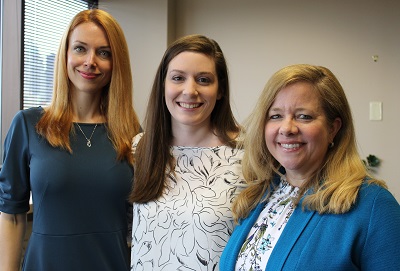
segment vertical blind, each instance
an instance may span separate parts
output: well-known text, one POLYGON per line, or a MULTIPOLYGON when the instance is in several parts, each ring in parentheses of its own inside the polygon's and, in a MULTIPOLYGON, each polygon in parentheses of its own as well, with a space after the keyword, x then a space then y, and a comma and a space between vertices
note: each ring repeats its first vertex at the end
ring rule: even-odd
POLYGON ((22 96, 22 109, 39 106, 46 106, 51 101, 52 93, 54 63, 60 40, 71 19, 80 11, 90 8, 97 8, 97 1, 79 0, 25 0, 23 3, 23 51, 23 62, 22 67, 23 71, 22 96))

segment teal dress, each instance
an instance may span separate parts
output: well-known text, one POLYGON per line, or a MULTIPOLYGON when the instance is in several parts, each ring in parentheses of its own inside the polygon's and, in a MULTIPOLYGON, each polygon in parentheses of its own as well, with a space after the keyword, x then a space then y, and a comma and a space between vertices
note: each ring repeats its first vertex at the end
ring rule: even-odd
MULTIPOLYGON (((98 124, 91 140, 91 147, 87 146, 85 137, 75 123, 75 133, 70 136, 73 153, 71 154, 64 150, 50 146, 48 142, 36 132, 35 127, 43 112, 42 107, 20 111, 14 118, 5 141, 3 166, 0 175, 0 212, 14 214, 28 212, 30 193, 32 191, 33 207, 33 223, 32 232, 24 258, 23 270, 45 271, 50 270, 64 271, 93 270, 129 270, 129 252, 127 244, 128 224, 127 218, 129 207, 127 201, 133 177, 133 170, 126 161, 116 161, 116 153, 109 138, 104 124, 98 124)), ((79 124, 86 136, 90 136, 96 124, 79 124)))

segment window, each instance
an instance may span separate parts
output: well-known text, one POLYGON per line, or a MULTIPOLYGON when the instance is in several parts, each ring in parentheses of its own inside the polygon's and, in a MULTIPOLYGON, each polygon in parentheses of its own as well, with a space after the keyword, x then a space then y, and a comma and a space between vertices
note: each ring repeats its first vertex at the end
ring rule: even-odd
POLYGON ((23 3, 23 58, 22 71, 23 69, 22 98, 21 104, 22 109, 39 106, 46 106, 51 100, 52 94, 54 61, 58 48, 60 40, 71 19, 80 11, 90 8, 97 8, 98 1, 84 0, 25 0, 23 3))

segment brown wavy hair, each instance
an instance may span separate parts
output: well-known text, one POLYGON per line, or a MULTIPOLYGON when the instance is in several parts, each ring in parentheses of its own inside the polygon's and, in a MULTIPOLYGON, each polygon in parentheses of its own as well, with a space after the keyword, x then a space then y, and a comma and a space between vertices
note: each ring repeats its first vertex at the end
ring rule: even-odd
POLYGON ((144 134, 137 147, 135 154, 135 174, 132 192, 129 199, 133 202, 144 203, 159 198, 164 190, 166 185, 166 173, 174 168, 174 161, 170 152, 170 148, 172 140, 171 117, 166 105, 164 96, 166 75, 170 61, 179 54, 187 51, 200 53, 210 57, 214 60, 218 79, 218 93, 221 98, 217 102, 211 114, 211 127, 215 133, 223 143, 229 146, 236 146, 235 140, 231 138, 233 134, 237 135, 239 131, 239 127, 233 115, 230 105, 230 94, 227 65, 222 50, 216 41, 202 35, 188 35, 177 40, 168 47, 159 65, 154 81, 148 104, 144 125, 144 134))

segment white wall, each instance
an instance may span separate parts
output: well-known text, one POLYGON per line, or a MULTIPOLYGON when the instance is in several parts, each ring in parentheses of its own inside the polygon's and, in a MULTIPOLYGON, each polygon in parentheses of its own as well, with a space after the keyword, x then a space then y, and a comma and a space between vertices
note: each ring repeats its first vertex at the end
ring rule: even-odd
POLYGON ((309 0, 285 0, 281 1, 269 0, 204 0, 200 1, 178 0, 173 1, 157 0, 99 0, 100 8, 105 8, 119 20, 125 32, 131 49, 135 94, 135 105, 141 119, 143 119, 148 95, 156 69, 166 47, 169 33, 175 33, 176 37, 194 33, 201 33, 213 38, 219 42, 226 56, 230 70, 233 108, 235 115, 239 121, 243 121, 251 111, 267 79, 278 69, 286 65, 296 63, 308 63, 326 66, 336 74, 344 87, 353 111, 361 155, 365 157, 369 154, 374 154, 382 159, 382 165, 375 175, 386 180, 392 193, 400 200, 400 185, 398 179, 398 157, 400 150, 398 139, 400 132, 400 89, 397 81, 400 75, 400 1, 394 0, 375 1, 371 0, 341 0, 331 1, 309 0), (383 105, 383 121, 369 121, 369 101, 381 101, 383 105), (379 55, 377 63, 372 60, 372 55, 379 55))
POLYGON ((143 120, 146 108, 148 97, 157 68, 166 48, 168 39, 168 1, 158 0, 143 1, 117 0, 99 0, 99 8, 103 9, 111 13, 117 19, 124 31, 130 50, 130 57, 132 65, 134 89, 134 103, 140 119, 143 120))

